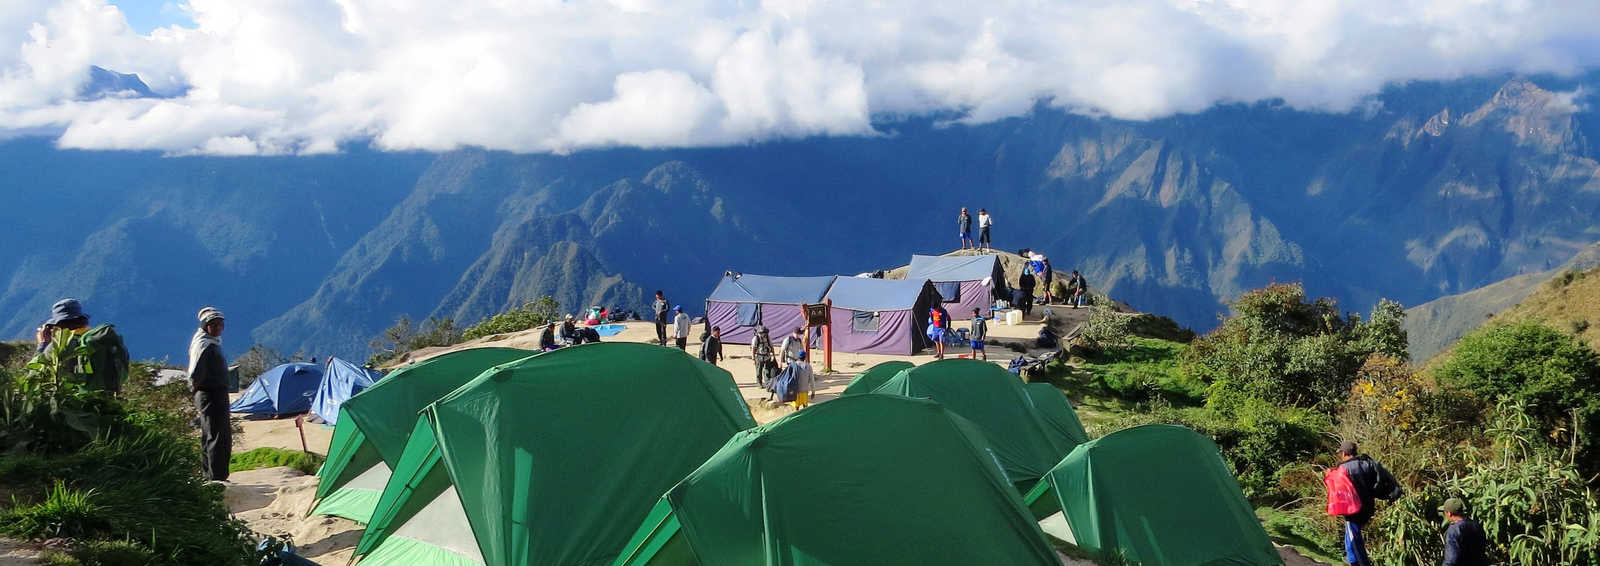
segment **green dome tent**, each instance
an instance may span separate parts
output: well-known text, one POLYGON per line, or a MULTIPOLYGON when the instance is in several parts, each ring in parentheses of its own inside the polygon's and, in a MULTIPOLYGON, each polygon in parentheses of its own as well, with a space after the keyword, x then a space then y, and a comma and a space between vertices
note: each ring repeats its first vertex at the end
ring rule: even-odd
POLYGON ((1067 524, 1063 529, 1047 528, 1052 534, 1091 552, 1107 556, 1120 554, 1127 561, 1147 566, 1264 566, 1282 563, 1213 441, 1180 425, 1145 425, 1116 432, 1078 446, 1024 497, 1030 507, 1048 526, 1058 510, 1067 524))
POLYGON ((367 523, 416 422, 418 411, 464 384, 491 367, 531 356, 538 352, 506 348, 478 348, 452 352, 398 369, 342 403, 327 459, 318 473, 317 505, 312 514, 340 516, 361 523, 367 523))
POLYGON ((974 425, 933 401, 867 393, 829 401, 740 434, 665 495, 634 536, 614 566, 692 566, 781 564, 791 566, 906 566, 935 564, 1058 565, 1054 551, 998 468, 988 443, 974 425))
POLYGON ((871 392, 902 370, 914 367, 914 364, 904 361, 897 360, 882 362, 855 376, 840 396, 847 396, 867 393, 871 392))
POLYGON ((1065 393, 1050 383, 1027 383, 1024 387, 1039 414, 1054 431, 1056 437, 1070 440, 1072 448, 1089 440, 1087 433, 1065 393))
POLYGON ((591 565, 611 562, 659 497, 737 433, 756 425, 729 373, 674 349, 645 344, 612 342, 565 348, 492 368, 424 409, 356 550, 363 566, 467 566, 591 565))
POLYGON ((1061 433, 1040 415, 1024 385, 1017 376, 993 363, 967 359, 946 359, 902 370, 874 391, 939 401, 952 411, 977 425, 992 445, 1010 481, 1025 492, 1079 442, 1061 433))

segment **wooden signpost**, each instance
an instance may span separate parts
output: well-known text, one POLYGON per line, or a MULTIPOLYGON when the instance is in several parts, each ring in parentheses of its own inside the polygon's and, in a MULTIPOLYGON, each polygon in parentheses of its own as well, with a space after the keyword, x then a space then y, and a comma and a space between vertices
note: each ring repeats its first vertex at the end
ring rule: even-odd
POLYGON ((823 349, 823 373, 832 373, 831 358, 831 299, 824 299, 823 304, 808 304, 802 305, 807 327, 822 327, 823 349))

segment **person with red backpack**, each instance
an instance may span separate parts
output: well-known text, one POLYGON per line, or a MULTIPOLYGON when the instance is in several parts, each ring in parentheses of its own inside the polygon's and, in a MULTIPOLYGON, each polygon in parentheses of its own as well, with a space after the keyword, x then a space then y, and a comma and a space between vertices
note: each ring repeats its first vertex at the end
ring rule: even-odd
POLYGON ((1328 514, 1345 518, 1344 537, 1347 563, 1359 566, 1369 566, 1373 564, 1366 550, 1362 531, 1375 513, 1377 498, 1392 501, 1397 499, 1404 493, 1396 479, 1376 461, 1364 454, 1359 454, 1355 442, 1342 442, 1338 452, 1340 464, 1328 470, 1323 480, 1328 493, 1328 514))

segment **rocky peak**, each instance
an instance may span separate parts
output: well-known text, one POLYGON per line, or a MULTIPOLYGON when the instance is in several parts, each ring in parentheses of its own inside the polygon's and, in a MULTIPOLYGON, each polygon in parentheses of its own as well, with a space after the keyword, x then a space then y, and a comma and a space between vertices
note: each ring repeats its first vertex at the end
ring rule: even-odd
POLYGON ((1449 108, 1445 108, 1428 119, 1421 128, 1417 130, 1412 139, 1423 137, 1425 135, 1433 137, 1439 137, 1447 130, 1451 123, 1452 117, 1449 108))
POLYGON ((1548 150, 1561 150, 1575 143, 1580 143, 1573 118, 1579 109, 1573 102, 1571 93, 1552 93, 1525 79, 1517 78, 1506 83, 1484 104, 1460 120, 1461 126, 1473 126, 1490 122, 1500 125, 1511 134, 1519 145, 1529 145, 1548 150))

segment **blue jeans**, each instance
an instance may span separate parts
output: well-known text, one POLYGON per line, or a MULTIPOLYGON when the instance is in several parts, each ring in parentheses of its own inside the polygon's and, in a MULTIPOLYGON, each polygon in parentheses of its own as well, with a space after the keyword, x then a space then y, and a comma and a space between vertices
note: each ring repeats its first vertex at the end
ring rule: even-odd
POLYGON ((1345 526, 1345 540, 1346 562, 1357 566, 1372 566, 1372 562, 1366 550, 1361 532, 1362 526, 1346 519, 1345 526))

